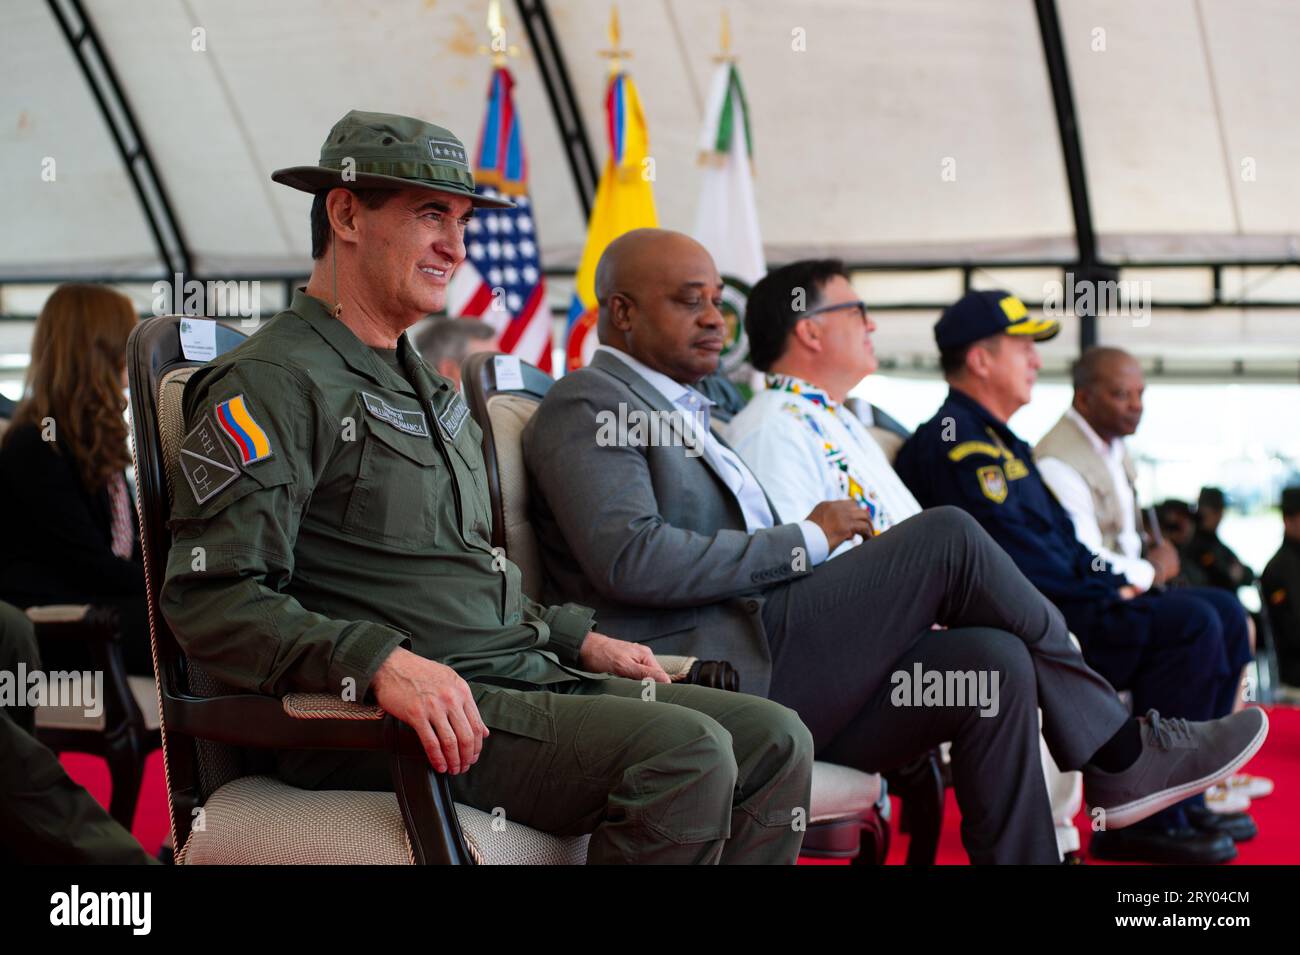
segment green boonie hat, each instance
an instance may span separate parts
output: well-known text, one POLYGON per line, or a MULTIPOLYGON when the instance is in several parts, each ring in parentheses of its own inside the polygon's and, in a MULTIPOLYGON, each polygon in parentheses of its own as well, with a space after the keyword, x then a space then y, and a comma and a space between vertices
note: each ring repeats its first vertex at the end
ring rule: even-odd
POLYGON ((515 204, 507 200, 477 195, 465 147, 457 137, 445 128, 416 119, 397 115, 352 110, 333 126, 321 148, 319 165, 282 168, 272 173, 272 180, 306 192, 316 193, 339 187, 398 189, 418 187, 461 195, 471 199, 476 207, 513 208, 515 204), (344 163, 351 160, 346 181, 344 163))

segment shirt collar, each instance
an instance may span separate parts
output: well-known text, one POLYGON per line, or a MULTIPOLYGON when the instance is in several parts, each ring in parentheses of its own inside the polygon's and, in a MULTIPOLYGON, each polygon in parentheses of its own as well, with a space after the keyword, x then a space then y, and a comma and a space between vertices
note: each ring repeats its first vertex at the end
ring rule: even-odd
MULTIPOLYGON (((333 316, 324 302, 308 294, 303 287, 294 290, 290 309, 309 324, 340 356, 350 368, 388 390, 417 395, 413 385, 403 376, 396 373, 343 323, 333 316)), ((428 371, 405 333, 398 337, 397 352, 404 368, 428 371)), ((450 388, 449 382, 431 372, 427 372, 434 390, 450 388)))
POLYGON ((985 423, 1005 430, 1006 426, 1000 421, 977 400, 964 392, 951 386, 945 403, 953 403, 964 407, 974 413, 985 423))
POLYGON ((998 419, 977 400, 959 389, 950 386, 945 404, 954 404, 966 408, 972 413, 983 423, 990 428, 1004 441, 1014 447, 1024 446, 1021 450, 1029 448, 1006 424, 998 419))
POLYGON ((1102 457, 1108 457, 1112 455, 1118 442, 1106 442, 1099 436, 1083 416, 1071 405, 1067 410, 1065 414, 1083 433, 1089 441, 1102 457))
POLYGON ((791 375, 769 373, 765 377, 766 387, 770 390, 779 391, 799 396, 834 413, 840 405, 832 399, 822 390, 802 379, 791 375))
POLYGON ((642 377, 671 404, 676 405, 684 398, 689 396, 706 408, 711 408, 715 403, 701 393, 649 367, 624 351, 609 345, 601 344, 596 346, 595 352, 603 351, 615 356, 642 377))

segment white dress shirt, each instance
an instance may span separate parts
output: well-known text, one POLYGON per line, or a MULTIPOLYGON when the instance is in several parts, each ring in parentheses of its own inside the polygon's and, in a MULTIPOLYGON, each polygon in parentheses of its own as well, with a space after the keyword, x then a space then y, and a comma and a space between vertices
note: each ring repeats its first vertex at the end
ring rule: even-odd
POLYGON ((1124 446, 1121 438, 1108 443, 1102 440, 1084 418, 1071 406, 1065 415, 1077 425, 1106 465, 1121 502, 1121 528, 1117 538, 1118 551, 1105 549, 1090 487, 1078 471, 1058 458, 1046 457, 1036 463, 1045 482, 1069 515, 1073 523, 1077 539, 1091 551, 1105 560, 1132 585, 1144 591, 1151 587, 1155 578, 1155 567, 1141 557, 1142 543, 1135 521, 1136 499, 1131 492, 1124 466, 1124 446))
MULTIPOLYGON (((788 376, 767 376, 768 388, 758 393, 730 423, 732 445, 763 483, 778 510, 784 513, 809 513, 820 501, 853 499, 869 511, 877 534, 922 510, 919 504, 894 471, 874 437, 852 412, 807 382, 788 376)), ((831 556, 838 556, 862 541, 860 536, 842 543, 831 556)))
MULTIPOLYGON (((736 454, 720 442, 709 427, 709 410, 714 403, 702 394, 645 365, 630 355, 614 347, 602 344, 595 348, 617 358, 643 378, 670 404, 687 412, 682 416, 698 442, 706 462, 721 477, 738 501, 749 533, 775 526, 775 518, 763 488, 750 470, 736 454)), ((827 560, 830 544, 820 526, 809 520, 799 520, 810 567, 827 560)), ((802 511, 781 511, 787 515, 810 513, 810 509, 802 511)))

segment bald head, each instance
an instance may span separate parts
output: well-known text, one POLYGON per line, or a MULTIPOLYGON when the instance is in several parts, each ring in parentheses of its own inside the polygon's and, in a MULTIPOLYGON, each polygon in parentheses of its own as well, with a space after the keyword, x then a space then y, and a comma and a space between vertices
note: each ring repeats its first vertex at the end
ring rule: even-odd
POLYGON ((607 246, 596 268, 595 289, 599 307, 597 331, 600 342, 624 351, 650 367, 687 385, 715 371, 726 334, 726 322, 721 312, 722 281, 708 251, 691 237, 665 229, 637 229, 620 236, 607 246))
POLYGON ((1141 367, 1136 359, 1124 350, 1118 348, 1102 346, 1095 346, 1086 350, 1074 364, 1072 371, 1073 385, 1076 391, 1094 386, 1100 381, 1127 367, 1141 367))
POLYGON ((1139 425, 1143 411, 1144 379, 1140 363, 1131 355, 1121 349, 1100 346, 1087 349, 1073 367, 1074 406, 1101 438, 1108 441, 1133 434, 1139 425))

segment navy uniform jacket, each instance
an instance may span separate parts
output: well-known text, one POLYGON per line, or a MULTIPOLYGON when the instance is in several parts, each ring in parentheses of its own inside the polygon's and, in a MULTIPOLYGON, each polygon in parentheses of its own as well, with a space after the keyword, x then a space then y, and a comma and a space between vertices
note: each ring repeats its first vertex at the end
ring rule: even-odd
POLYGON ((1028 579, 1062 611, 1073 632, 1081 636, 1089 631, 1101 610, 1121 599, 1117 591, 1126 582, 1078 541, 1069 515, 1050 492, 1035 465, 1031 447, 972 398, 952 388, 934 417, 921 425, 900 450, 894 467, 923 508, 951 504, 970 512, 1011 557, 1028 579))

